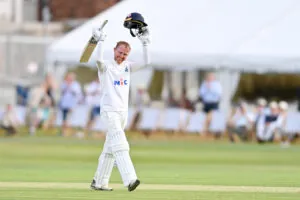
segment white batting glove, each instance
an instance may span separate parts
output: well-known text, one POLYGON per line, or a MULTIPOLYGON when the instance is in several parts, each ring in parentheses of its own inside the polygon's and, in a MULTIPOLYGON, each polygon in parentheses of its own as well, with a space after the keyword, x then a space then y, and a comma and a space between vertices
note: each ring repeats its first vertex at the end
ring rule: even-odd
POLYGON ((98 28, 94 28, 93 31, 92 35, 94 39, 98 42, 100 41, 104 41, 106 39, 106 35, 103 31, 102 29, 101 32, 98 28))
POLYGON ((142 29, 142 33, 138 33, 136 34, 138 38, 142 43, 144 46, 148 46, 146 45, 150 44, 150 38, 149 29, 147 27, 143 27, 142 29))

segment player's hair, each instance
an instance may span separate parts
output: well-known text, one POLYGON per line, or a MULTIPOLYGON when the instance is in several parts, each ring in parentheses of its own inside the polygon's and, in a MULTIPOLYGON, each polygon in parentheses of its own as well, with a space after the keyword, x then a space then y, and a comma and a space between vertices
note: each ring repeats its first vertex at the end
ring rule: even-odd
POLYGON ((131 47, 129 43, 125 41, 121 41, 117 42, 117 43, 115 48, 120 47, 118 46, 123 45, 127 48, 129 48, 130 51, 131 49, 131 47))

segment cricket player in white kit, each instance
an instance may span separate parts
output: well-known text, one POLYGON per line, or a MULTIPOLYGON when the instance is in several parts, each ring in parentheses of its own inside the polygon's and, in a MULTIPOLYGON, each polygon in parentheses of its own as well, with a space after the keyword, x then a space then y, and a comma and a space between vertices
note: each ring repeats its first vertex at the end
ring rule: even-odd
POLYGON ((103 45, 106 35, 101 31, 93 30, 93 36, 99 41, 97 47, 98 49, 99 57, 97 61, 98 75, 101 82, 101 97, 100 104, 101 110, 100 119, 106 124, 107 128, 106 138, 103 149, 98 161, 98 165, 91 187, 93 189, 98 190, 113 191, 108 186, 115 160, 118 167, 124 186, 128 188, 128 191, 133 191, 140 183, 137 177, 129 152, 129 145, 124 130, 127 121, 128 111, 128 104, 130 80, 130 73, 142 68, 148 66, 150 62, 148 53, 149 35, 148 30, 143 33, 138 35, 138 39, 142 42, 143 48, 144 64, 138 65, 125 61, 130 52, 131 48, 127 42, 121 41, 117 43, 114 49, 114 60, 103 60, 103 45))

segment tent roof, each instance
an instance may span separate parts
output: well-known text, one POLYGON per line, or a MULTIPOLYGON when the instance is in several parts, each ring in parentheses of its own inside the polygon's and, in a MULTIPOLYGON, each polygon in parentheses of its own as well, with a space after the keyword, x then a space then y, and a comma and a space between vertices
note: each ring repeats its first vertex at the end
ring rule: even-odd
MULTIPOLYGON (((47 53, 48 62, 78 63, 79 58, 86 43, 91 34, 93 28, 98 27, 101 21, 108 19, 109 21, 105 29, 108 36, 105 42, 105 56, 112 56, 112 50, 118 40, 128 41, 132 46, 132 51, 129 59, 141 62, 141 46, 138 39, 131 37, 128 30, 123 27, 123 21, 128 13, 140 11, 149 25, 152 41, 150 48, 152 64, 158 68, 172 67, 203 68, 217 67, 221 66, 234 69, 257 70, 261 69, 260 62, 267 69, 277 66, 275 62, 271 62, 273 57, 298 56, 299 41, 294 41, 299 32, 296 21, 300 18, 300 12, 296 12, 295 6, 300 2, 296 0, 196 0, 125 0, 93 18, 89 21, 51 44, 47 53), (298 32, 290 33, 290 28, 298 32), (267 29, 269 36, 264 35, 267 29), (264 63, 265 59, 269 61, 264 63)), ((92 57, 92 61, 96 60, 95 52, 92 57)))
MULTIPOLYGON (((274 23, 272 23, 268 26, 267 26, 258 33, 255 38, 249 40, 244 42, 237 50, 234 56, 237 61, 238 59, 245 68, 255 66, 263 66, 262 71, 273 71, 275 70, 281 72, 287 71, 292 72, 300 72, 300 40, 296 38, 298 38, 300 34, 300 27, 297 25, 300 21, 300 2, 298 1, 274 23)), ((237 65, 233 65, 232 68, 238 67, 237 65)))

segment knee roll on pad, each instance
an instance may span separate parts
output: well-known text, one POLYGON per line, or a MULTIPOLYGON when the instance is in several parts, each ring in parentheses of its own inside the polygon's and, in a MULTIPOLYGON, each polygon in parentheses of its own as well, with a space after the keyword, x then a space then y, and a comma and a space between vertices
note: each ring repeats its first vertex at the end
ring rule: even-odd
POLYGON ((129 145, 126 138, 124 131, 117 131, 112 134, 110 142, 111 142, 111 148, 112 152, 123 151, 129 151, 129 145))
POLYGON ((115 144, 112 145, 112 152, 125 151, 129 151, 129 145, 127 141, 126 142, 122 142, 115 144))
POLYGON ((113 154, 105 152, 104 154, 100 154, 99 158, 98 159, 99 162, 101 159, 113 159, 114 158, 113 154))

